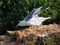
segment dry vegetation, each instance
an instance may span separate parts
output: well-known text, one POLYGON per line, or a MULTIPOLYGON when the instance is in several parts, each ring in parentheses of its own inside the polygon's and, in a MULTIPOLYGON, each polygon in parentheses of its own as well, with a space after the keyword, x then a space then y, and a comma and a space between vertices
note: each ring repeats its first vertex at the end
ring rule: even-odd
POLYGON ((0 37, 0 45, 6 45, 4 44, 9 45, 38 45, 35 43, 39 41, 37 41, 38 37, 39 36, 45 37, 44 38, 44 39, 47 45, 60 45, 60 41, 59 43, 60 39, 60 34, 59 36, 60 32, 60 25, 54 24, 51 24, 47 25, 43 25, 34 27, 30 27, 22 30, 14 31, 6 31, 9 33, 7 35, 1 36, 0 37))

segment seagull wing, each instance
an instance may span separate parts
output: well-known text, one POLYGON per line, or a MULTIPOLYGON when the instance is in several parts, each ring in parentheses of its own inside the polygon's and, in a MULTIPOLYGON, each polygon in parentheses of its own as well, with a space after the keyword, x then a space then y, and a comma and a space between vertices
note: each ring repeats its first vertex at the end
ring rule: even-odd
POLYGON ((36 8, 31 11, 25 18, 24 20, 26 21, 30 20, 33 16, 38 16, 35 14, 40 13, 42 7, 38 7, 40 8, 36 8))
POLYGON ((34 16, 38 16, 41 12, 41 8, 43 7, 38 7, 40 8, 37 8, 33 15, 34 16))
POLYGON ((30 20, 33 16, 33 14, 36 10, 37 9, 33 9, 25 18, 24 20, 26 21, 30 20))
MULTIPOLYGON (((26 16, 24 20, 26 21, 30 20, 33 16, 37 16, 42 12, 41 9, 43 7, 38 7, 40 8, 36 8, 34 9, 26 16)), ((48 9, 47 7, 45 10, 48 9)), ((43 9, 43 11, 44 11, 44 10, 43 9)))
POLYGON ((33 15, 33 16, 37 16, 42 12, 50 8, 48 6, 46 9, 42 10, 42 7, 38 7, 40 8, 37 8, 33 15))

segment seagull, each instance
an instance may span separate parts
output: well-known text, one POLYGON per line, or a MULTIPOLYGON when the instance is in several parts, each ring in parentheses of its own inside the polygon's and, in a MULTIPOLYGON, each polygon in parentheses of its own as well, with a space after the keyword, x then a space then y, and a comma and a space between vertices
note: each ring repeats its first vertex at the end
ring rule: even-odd
POLYGON ((48 9, 49 7, 42 11, 41 9, 43 8, 41 7, 37 8, 35 8, 23 19, 25 20, 20 21, 17 26, 38 26, 42 24, 42 22, 44 22, 46 20, 52 18, 50 17, 39 17, 38 15, 42 12, 48 9))

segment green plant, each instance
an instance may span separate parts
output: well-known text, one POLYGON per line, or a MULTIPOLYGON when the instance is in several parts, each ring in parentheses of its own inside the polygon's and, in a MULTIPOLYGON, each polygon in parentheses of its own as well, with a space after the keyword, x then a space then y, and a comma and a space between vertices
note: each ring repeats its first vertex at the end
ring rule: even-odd
POLYGON ((39 16, 43 16, 44 17, 49 16, 53 17, 48 21, 45 21, 47 22, 43 24, 48 24, 48 22, 51 23, 60 23, 60 19, 59 21, 60 17, 60 13, 59 15, 60 11, 60 0, 0 0, 0 31, 2 32, 6 30, 13 30, 17 29, 16 26, 17 25, 19 21, 23 20, 26 15, 33 9, 41 6, 44 8, 48 7, 50 8, 46 11, 42 12, 39 16))

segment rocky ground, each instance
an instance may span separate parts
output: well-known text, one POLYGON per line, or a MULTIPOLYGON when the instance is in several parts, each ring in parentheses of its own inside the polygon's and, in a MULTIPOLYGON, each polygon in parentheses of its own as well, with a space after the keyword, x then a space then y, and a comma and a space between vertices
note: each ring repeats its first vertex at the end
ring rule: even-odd
POLYGON ((27 28, 15 31, 7 31, 7 34, 5 35, 1 35, 0 38, 0 45, 60 45, 60 25, 54 24, 50 24, 48 25, 44 25, 32 27, 27 28))

